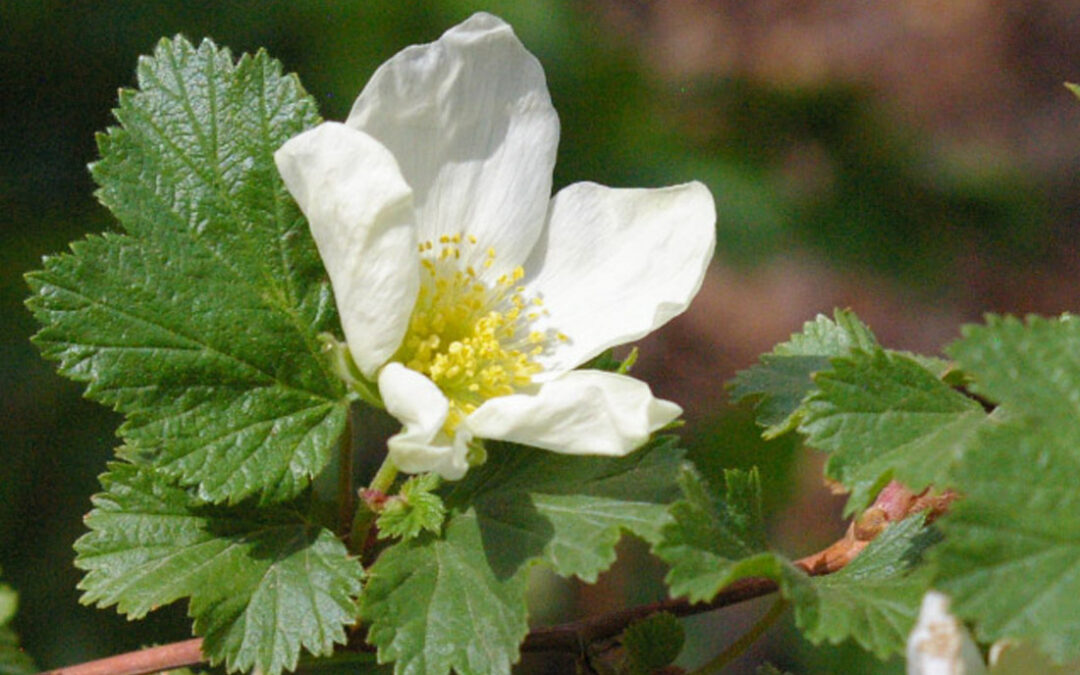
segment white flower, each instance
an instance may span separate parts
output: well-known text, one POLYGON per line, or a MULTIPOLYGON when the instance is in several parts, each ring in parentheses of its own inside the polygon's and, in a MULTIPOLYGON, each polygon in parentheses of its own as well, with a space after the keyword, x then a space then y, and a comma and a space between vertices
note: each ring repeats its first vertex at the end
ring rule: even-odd
POLYGON ((937 591, 928 591, 923 598, 917 623, 908 637, 906 653, 908 675, 981 675, 986 673, 987 669, 977 648, 969 633, 962 623, 948 611, 949 597, 937 591))
POLYGON ((482 12, 446 32, 436 43, 408 47, 381 66, 359 96, 345 124, 327 122, 288 141, 274 156, 282 177, 307 218, 331 280, 349 350, 364 376, 377 381, 386 408, 405 428, 388 441, 391 461, 406 472, 434 471, 457 480, 467 471, 466 446, 473 437, 509 440, 564 453, 625 455, 682 413, 678 405, 654 398, 646 384, 618 373, 571 370, 610 347, 638 339, 682 312, 699 289, 715 243, 713 198, 700 182, 659 189, 613 189, 590 183, 573 184, 550 197, 559 126, 540 65, 502 20, 482 12))

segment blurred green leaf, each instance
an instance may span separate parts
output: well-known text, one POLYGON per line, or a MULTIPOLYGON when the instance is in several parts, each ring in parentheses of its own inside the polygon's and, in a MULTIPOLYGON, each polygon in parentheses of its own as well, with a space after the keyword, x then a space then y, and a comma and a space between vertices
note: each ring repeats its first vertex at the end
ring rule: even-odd
POLYGON ((964 495, 941 524, 947 538, 937 552, 941 589, 952 595, 955 614, 975 622, 978 638, 988 641, 1011 638, 1032 642, 1059 663, 1080 658, 1080 497, 1076 486, 1080 483, 1080 363, 1080 322, 1074 318, 1021 320, 990 316, 983 326, 966 326, 963 338, 948 349, 972 379, 972 389, 1000 404, 1001 422, 984 425, 968 458, 956 468, 956 485, 964 495))
POLYGON ((88 573, 78 587, 84 591, 83 604, 116 605, 117 610, 135 620, 161 605, 190 597, 189 613, 195 620, 195 632, 204 636, 203 651, 214 664, 224 661, 229 671, 257 670, 272 675, 295 668, 302 647, 316 655, 327 655, 346 638, 344 628, 355 621, 362 569, 333 533, 306 521, 303 515, 287 507, 218 506, 203 503, 187 491, 169 484, 154 470, 115 462, 101 480, 106 491, 95 496, 86 522, 91 531, 76 542, 76 565, 88 573))
POLYGON ((682 650, 685 638, 682 623, 670 612, 660 612, 630 624, 622 634, 621 642, 627 651, 627 660, 631 675, 650 675, 659 669, 673 663, 682 650))
POLYGON ((334 328, 336 318, 324 271, 302 217, 288 196, 273 164, 272 153, 281 143, 317 120, 314 104, 294 77, 281 76, 280 66, 263 53, 234 62, 229 52, 205 41, 197 49, 179 38, 160 42, 153 57, 139 61, 139 91, 122 91, 116 115, 121 124, 98 137, 102 159, 92 166, 101 199, 123 225, 128 234, 108 234, 72 244, 72 253, 48 258, 44 270, 28 276, 34 295, 28 303, 44 327, 34 339, 47 357, 60 361, 60 373, 87 384, 86 396, 125 412, 123 457, 148 462, 187 485, 198 485, 202 499, 233 502, 254 494, 268 501, 293 498, 327 463, 345 420, 344 389, 319 360, 317 333, 334 328))
POLYGON ((10 625, 16 615, 18 604, 18 594, 6 584, 0 584, 0 675, 29 675, 38 671, 32 659, 20 648, 18 636, 10 625))

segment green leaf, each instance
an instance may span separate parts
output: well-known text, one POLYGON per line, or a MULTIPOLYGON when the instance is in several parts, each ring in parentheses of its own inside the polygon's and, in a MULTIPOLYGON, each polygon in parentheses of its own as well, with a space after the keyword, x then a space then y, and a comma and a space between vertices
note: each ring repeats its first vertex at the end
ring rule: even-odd
POLYGON ((724 587, 741 578, 756 576, 779 578, 779 559, 767 550, 765 531, 760 508, 760 484, 756 469, 749 472, 734 470, 725 471, 726 492, 723 500, 713 496, 706 482, 693 469, 686 467, 678 478, 685 498, 671 506, 673 521, 664 527, 662 541, 654 547, 655 554, 671 566, 666 579, 673 596, 687 596, 691 602, 707 602, 716 596, 724 587))
POLYGON ((792 430, 798 425, 800 407, 805 397, 815 388, 811 376, 816 372, 829 368, 829 358, 848 355, 852 349, 870 350, 877 347, 877 341, 867 327, 850 311, 836 310, 835 321, 819 314, 814 321, 806 322, 801 333, 793 334, 789 340, 776 346, 773 351, 760 357, 760 363, 738 373, 730 384, 732 400, 758 399, 755 407, 758 423, 766 428, 763 434, 766 438, 772 438, 792 430))
POLYGON ((615 546, 624 530, 652 543, 659 541, 661 529, 668 520, 667 505, 678 496, 677 476, 682 464, 683 451, 675 447, 676 437, 661 437, 649 445, 621 458, 570 456, 508 444, 488 444, 490 454, 487 464, 470 470, 466 479, 453 485, 445 500, 459 508, 473 506, 490 563, 500 576, 510 576, 535 558, 543 559, 561 576, 576 576, 590 583, 616 559, 615 546))
POLYGON ((634 675, 650 675, 656 671, 674 662, 683 648, 685 637, 681 622, 670 612, 660 612, 630 624, 623 633, 621 641, 627 652, 629 670, 634 675))
POLYGON ((987 641, 1009 638, 1032 642, 1059 663, 1080 658, 1080 491, 1076 490, 1080 480, 1080 396, 1080 322, 1070 317, 1054 320, 1031 318, 1025 323, 1009 318, 988 317, 986 326, 967 327, 964 338, 948 350, 973 379, 972 389, 992 400, 1001 402, 1000 421, 985 425, 969 458, 956 469, 956 483, 964 496, 941 522, 947 539, 937 550, 941 589, 953 596, 953 612, 975 622, 978 638, 987 641))
POLYGON ((395 672, 441 675, 454 669, 461 674, 507 672, 518 657, 518 646, 527 631, 524 591, 527 569, 540 560, 550 564, 557 573, 592 581, 615 560, 615 545, 623 529, 655 543, 666 520, 666 504, 677 495, 675 480, 683 455, 668 437, 622 458, 574 457, 503 443, 490 443, 488 461, 445 489, 443 496, 449 514, 440 537, 426 533, 386 549, 369 570, 369 580, 362 599, 362 615, 369 624, 368 640, 377 646, 380 662, 395 661, 395 672))
POLYGON ((884 485, 894 478, 917 492, 931 485, 942 489, 950 486, 949 472, 972 441, 975 432, 987 417, 979 403, 957 392, 913 359, 901 354, 875 349, 869 352, 854 349, 848 357, 834 359, 830 370, 817 373, 814 377, 818 390, 810 395, 804 404, 799 431, 807 435, 807 444, 830 453, 825 474, 852 490, 845 511, 849 513, 865 508, 884 485))
POLYGON ((380 662, 394 661, 394 673, 446 674, 453 670, 463 675, 508 672, 518 657, 518 646, 528 631, 524 598, 525 574, 498 577, 489 563, 476 514, 472 509, 456 514, 448 521, 441 537, 425 534, 387 549, 368 571, 368 580, 362 600, 362 616, 371 623, 366 639, 377 646, 380 662))
POLYGON ((939 539, 934 531, 925 529, 923 515, 916 515, 889 526, 847 566, 833 574, 811 577, 791 566, 785 566, 782 584, 785 596, 793 602, 796 624, 807 639, 816 644, 826 641, 834 644, 852 638, 864 648, 881 658, 903 651, 908 634, 915 623, 922 597, 932 582, 932 570, 927 564, 919 564, 925 550, 939 539))
POLYGON ((18 594, 6 584, 0 584, 0 675, 30 675, 38 670, 32 659, 20 648, 18 636, 10 625, 17 611, 18 603, 18 594))
POLYGON ((73 243, 71 253, 47 258, 43 270, 27 276, 34 296, 27 302, 44 326, 35 339, 46 357, 60 361, 60 373, 87 384, 86 395, 125 413, 123 457, 139 462, 150 462, 185 485, 197 485, 203 500, 235 502, 254 494, 269 502, 295 497, 326 464, 343 429, 346 412, 345 390, 320 357, 317 334, 337 326, 332 296, 308 229, 277 174, 271 153, 287 139, 318 121, 315 105, 293 76, 282 76, 280 65, 262 53, 234 62, 229 52, 205 40, 197 49, 179 37, 159 44, 153 57, 139 60, 139 91, 122 91, 116 115, 121 124, 98 136, 102 159, 92 167, 100 199, 122 224, 127 234, 108 234, 73 243))
POLYGON ((355 622, 362 569, 332 533, 308 522, 300 513, 285 507, 256 508, 204 504, 185 490, 169 484, 153 470, 117 463, 101 478, 105 491, 93 497, 94 508, 85 520, 91 531, 76 542, 76 565, 87 572, 79 587, 85 591, 82 602, 103 607, 112 605, 131 618, 140 618, 153 608, 187 597, 196 633, 205 636, 203 650, 213 663, 224 661, 230 671, 257 669, 268 675, 295 668, 301 647, 316 655, 330 655, 335 644, 345 642, 344 627, 355 622))
POLYGON ((430 492, 439 486, 440 480, 438 475, 430 473, 410 478, 402 485, 399 495, 388 500, 378 518, 377 523, 380 538, 397 538, 410 539, 418 535, 421 531, 438 532, 445 517, 445 507, 440 497, 430 492))

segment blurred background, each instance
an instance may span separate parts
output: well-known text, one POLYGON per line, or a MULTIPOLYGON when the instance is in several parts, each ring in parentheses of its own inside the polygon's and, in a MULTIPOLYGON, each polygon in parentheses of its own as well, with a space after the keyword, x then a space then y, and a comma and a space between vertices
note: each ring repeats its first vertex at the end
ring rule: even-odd
MULTIPOLYGON (((238 53, 264 47, 299 76, 328 119, 342 119, 375 66, 408 44, 430 41, 477 9, 506 18, 545 68, 563 129, 555 185, 588 179, 616 186, 656 186, 700 178, 709 185, 718 202, 718 254, 704 289, 689 312, 643 343, 637 374, 688 409, 685 443, 707 476, 731 466, 761 466, 774 544, 794 558, 815 551, 843 534, 838 501, 821 484, 821 457, 788 438, 762 444, 747 410, 729 405, 722 384, 818 313, 851 306, 888 346, 934 354, 985 312, 1054 313, 1077 309, 1080 184, 1080 103, 1062 85, 1080 78, 1080 4, 1063 0, 896 0, 884 4, 849 0, 620 0, 291 2, 182 0, 86 2, 11 0, 0 3, 0 393, 0 561, 4 579, 22 593, 17 628, 41 667, 54 667, 190 636, 183 606, 165 608, 138 624, 79 604, 71 544, 84 530, 81 519, 116 441, 117 415, 81 399, 79 387, 60 378, 27 341, 37 327, 22 304, 28 292, 21 276, 76 237, 117 227, 95 199, 86 165, 97 157, 93 134, 109 125, 118 87, 134 85, 135 60, 163 36, 209 37, 238 53)), ((663 597, 663 567, 633 540, 624 544, 621 562, 594 587, 537 578, 536 621, 561 621, 663 597)), ((764 659, 797 673, 900 673, 902 662, 881 663, 851 647, 812 648, 794 634, 788 618, 729 672, 749 672, 764 659)), ((687 620, 692 640, 681 662, 693 667, 737 636, 764 610, 752 604, 687 620)), ((528 656, 522 672, 570 672, 568 664, 528 656)))

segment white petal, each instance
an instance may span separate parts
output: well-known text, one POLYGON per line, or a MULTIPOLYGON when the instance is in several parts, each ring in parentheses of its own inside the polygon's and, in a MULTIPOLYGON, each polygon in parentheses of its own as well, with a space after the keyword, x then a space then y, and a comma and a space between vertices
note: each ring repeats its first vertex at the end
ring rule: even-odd
POLYGON ((478 244, 463 264, 478 264, 491 246, 499 256, 489 272, 495 276, 522 263, 539 235, 549 199, 558 135, 558 117, 550 101, 541 64, 521 44, 508 24, 491 15, 480 13, 446 32, 437 42, 409 47, 381 65, 359 96, 346 123, 375 137, 393 152, 414 194, 421 241, 436 240, 442 234, 462 233, 477 236, 478 244))
POLYGON ((380 393, 388 412, 403 423, 403 430, 388 440, 389 458, 401 470, 409 473, 436 472, 448 480, 458 480, 467 472, 466 445, 471 437, 467 434, 451 439, 443 430, 449 410, 449 402, 435 384, 421 373, 411 370, 396 362, 388 363, 380 372, 378 382, 380 393))
POLYGON ((467 417, 464 423, 478 437, 515 442, 567 454, 588 454, 618 456, 627 454, 646 442, 651 434, 677 418, 682 411, 679 405, 653 397, 648 385, 631 377, 599 371, 584 370, 569 372, 542 385, 535 394, 514 394, 488 400, 467 417))
POLYGON ((685 310, 700 288, 715 247, 715 209, 712 197, 705 185, 696 182, 659 189, 612 189, 592 183, 578 183, 561 190, 552 201, 546 231, 525 266, 527 294, 541 296, 546 313, 535 328, 549 328, 567 335, 569 340, 538 359, 553 377, 588 360, 607 348, 641 338, 685 310))
POLYGON ((346 340, 353 357, 363 374, 370 378, 397 349, 405 333, 419 286, 419 260, 410 189, 390 152, 371 137, 337 123, 325 123, 288 141, 275 154, 275 161, 286 185, 308 220, 314 238, 332 284, 346 340))
POLYGON ((908 675, 979 675, 988 672, 979 652, 966 628, 948 611, 949 598, 940 592, 930 591, 924 595, 917 622, 908 638, 906 653, 908 675))

